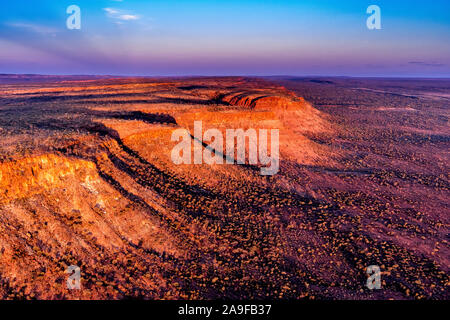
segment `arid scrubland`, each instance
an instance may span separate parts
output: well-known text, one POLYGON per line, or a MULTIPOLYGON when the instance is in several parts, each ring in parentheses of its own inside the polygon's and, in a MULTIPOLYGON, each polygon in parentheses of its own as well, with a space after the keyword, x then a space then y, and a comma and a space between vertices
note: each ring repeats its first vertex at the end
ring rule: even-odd
POLYGON ((449 264, 449 155, 448 101, 443 86, 414 97, 407 87, 401 92, 381 88, 387 84, 337 82, 321 80, 230 78, 189 78, 43 79, 26 82, 5 80, 0 89, 0 297, 12 299, 115 299, 127 297, 153 299, 259 298, 290 299, 306 298, 325 299, 448 298, 449 264), (258 165, 175 165, 171 160, 171 133, 178 128, 192 129, 194 121, 202 121, 205 128, 280 129, 280 170, 275 176, 260 176, 258 165), (371 291, 366 288, 366 267, 379 264, 382 272, 382 289, 371 291), (67 290, 65 269, 72 264, 81 268, 81 290, 67 290))

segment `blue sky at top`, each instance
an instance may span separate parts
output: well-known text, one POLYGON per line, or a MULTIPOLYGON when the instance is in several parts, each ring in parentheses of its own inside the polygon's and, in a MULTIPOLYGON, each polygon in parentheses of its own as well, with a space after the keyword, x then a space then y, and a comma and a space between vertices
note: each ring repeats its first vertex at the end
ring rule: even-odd
POLYGON ((267 1, 205 1, 71 0, 22 0, 10 1, 0 0, 0 73, 94 74, 167 75, 271 75, 276 74, 313 75, 396 76, 417 76, 450 77, 450 0, 429 1, 333 1, 329 0, 267 1), (373 3, 381 7, 382 30, 368 30, 366 26, 366 8, 373 3), (67 30, 66 25, 66 8, 73 3, 81 8, 82 30, 67 30))

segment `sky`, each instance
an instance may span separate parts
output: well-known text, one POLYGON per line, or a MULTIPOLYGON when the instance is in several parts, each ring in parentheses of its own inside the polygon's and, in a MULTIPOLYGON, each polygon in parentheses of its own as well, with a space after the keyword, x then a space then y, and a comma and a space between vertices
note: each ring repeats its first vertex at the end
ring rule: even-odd
POLYGON ((0 0, 0 73, 52 74, 170 76, 209 75, 226 75, 361 76, 424 77, 450 77, 450 0, 419 1, 408 0, 340 0, 298 0, 294 1, 276 0, 226 0, 185 1, 176 0, 0 0), (81 29, 69 30, 65 24, 69 16, 66 11, 70 5, 77 5, 81 11, 81 29), (381 29, 368 30, 366 22, 370 15, 366 11, 371 4, 379 6, 381 14, 381 29))

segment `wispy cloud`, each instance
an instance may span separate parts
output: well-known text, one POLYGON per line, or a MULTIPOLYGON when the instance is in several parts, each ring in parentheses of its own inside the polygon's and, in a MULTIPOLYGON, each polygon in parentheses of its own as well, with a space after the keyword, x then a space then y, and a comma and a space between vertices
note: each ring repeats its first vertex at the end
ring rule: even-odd
POLYGON ((132 14, 123 10, 112 8, 104 8, 103 10, 105 11, 108 17, 113 19, 127 21, 139 20, 140 18, 140 16, 138 15, 132 14))
POLYGON ((119 10, 112 8, 104 8, 103 10, 109 15, 111 16, 119 14, 119 10))
POLYGON ((49 27, 37 24, 29 23, 17 22, 13 22, 15 23, 6 23, 6 25, 10 27, 23 29, 37 33, 44 34, 54 34, 58 32, 59 30, 49 27))
POLYGON ((440 63, 432 62, 416 61, 407 62, 410 64, 430 67, 441 67, 445 66, 444 64, 440 63))
POLYGON ((138 20, 139 18, 140 17, 136 15, 124 14, 123 15, 119 15, 118 18, 121 20, 138 20))

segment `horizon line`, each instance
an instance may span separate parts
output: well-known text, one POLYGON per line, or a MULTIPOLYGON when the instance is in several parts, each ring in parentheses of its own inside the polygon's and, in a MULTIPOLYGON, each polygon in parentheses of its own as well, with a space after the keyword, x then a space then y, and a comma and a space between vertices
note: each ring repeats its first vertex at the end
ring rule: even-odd
POLYGON ((137 75, 115 74, 63 74, 29 73, 0 73, 0 77, 5 76, 22 76, 35 77, 39 76, 46 77, 104 77, 135 78, 213 78, 236 77, 261 78, 353 78, 376 79, 437 79, 450 80, 450 75, 446 76, 418 76, 396 75, 386 75, 382 76, 366 75, 316 75, 312 74, 298 75, 279 75, 275 74, 263 75, 239 74, 229 75, 204 75, 200 74, 184 75, 137 75))

